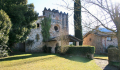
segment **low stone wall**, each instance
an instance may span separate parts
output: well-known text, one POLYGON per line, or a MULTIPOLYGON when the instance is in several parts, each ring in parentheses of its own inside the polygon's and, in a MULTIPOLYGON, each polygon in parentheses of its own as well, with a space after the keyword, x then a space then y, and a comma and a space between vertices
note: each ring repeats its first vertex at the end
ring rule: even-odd
POLYGON ((116 48, 112 48, 108 49, 108 56, 109 64, 112 65, 120 67, 120 50, 116 48))

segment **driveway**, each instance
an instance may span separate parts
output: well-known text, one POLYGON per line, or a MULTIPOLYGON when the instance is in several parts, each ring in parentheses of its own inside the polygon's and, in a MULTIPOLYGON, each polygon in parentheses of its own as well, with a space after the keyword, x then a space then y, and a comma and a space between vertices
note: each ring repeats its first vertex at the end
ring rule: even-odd
POLYGON ((96 59, 94 59, 97 65, 103 69, 104 70, 120 70, 116 67, 108 65, 108 60, 96 59))

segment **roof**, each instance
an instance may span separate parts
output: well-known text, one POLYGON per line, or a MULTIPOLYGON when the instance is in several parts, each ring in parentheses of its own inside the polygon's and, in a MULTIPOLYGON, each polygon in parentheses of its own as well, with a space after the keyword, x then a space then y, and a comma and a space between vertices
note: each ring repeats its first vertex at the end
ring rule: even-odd
POLYGON ((60 36, 51 38, 49 41, 59 41, 66 38, 70 41, 68 42, 76 42, 83 41, 71 35, 67 35, 61 38, 60 36))
POLYGON ((112 31, 105 28, 98 28, 98 32, 97 30, 93 31, 95 30, 87 32, 83 37, 84 38, 88 36, 90 34, 94 34, 100 36, 110 36, 114 35, 109 33, 114 33, 112 31), (108 33, 110 34, 107 34, 108 33))
POLYGON ((46 16, 38 16, 38 18, 44 18, 46 16))
POLYGON ((112 31, 105 28, 98 28, 99 31, 104 32, 112 32, 112 31))

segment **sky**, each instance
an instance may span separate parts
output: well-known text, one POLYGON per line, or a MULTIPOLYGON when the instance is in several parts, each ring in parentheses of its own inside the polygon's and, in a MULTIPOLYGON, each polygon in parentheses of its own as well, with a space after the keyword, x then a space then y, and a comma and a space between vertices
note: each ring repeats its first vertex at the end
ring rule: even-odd
MULTIPOLYGON (((68 13, 68 18, 69 16, 68 20, 69 18, 69 34, 74 35, 74 27, 73 16, 74 18, 73 13, 74 15, 73 10, 69 10, 64 7, 60 6, 61 5, 66 6, 66 3, 62 1, 64 0, 28 0, 28 4, 33 3, 35 7, 35 12, 36 10, 39 14, 39 16, 42 16, 43 14, 43 12, 42 12, 46 6, 47 10, 49 7, 51 10, 54 9, 67 13, 68 13)), ((70 5, 68 6, 73 8, 74 4, 72 0, 65 0, 67 3, 68 4, 70 5)), ((112 1, 120 2, 120 0, 114 0, 112 1)), ((82 17, 84 17, 83 15, 82 17)), ((93 9, 94 11, 94 8, 93 9)), ((92 9, 91 8, 91 10, 92 10, 92 9)), ((83 33, 84 33, 84 32, 83 31, 83 33)))
MULTIPOLYGON (((73 21, 73 17, 72 13, 73 15, 73 10, 68 10, 64 7, 60 6, 61 5, 66 5, 65 2, 64 2, 61 0, 28 0, 28 4, 33 3, 35 7, 35 12, 36 10, 39 14, 39 16, 42 16, 43 14, 43 12, 42 12, 46 6, 47 10, 48 8, 53 9, 55 9, 63 12, 68 13, 69 17, 68 20, 69 18, 69 34, 74 35, 74 28, 73 23, 74 25, 73 21)), ((69 1, 71 7, 73 7, 74 3, 71 2, 71 0, 66 0, 67 3, 69 1)))

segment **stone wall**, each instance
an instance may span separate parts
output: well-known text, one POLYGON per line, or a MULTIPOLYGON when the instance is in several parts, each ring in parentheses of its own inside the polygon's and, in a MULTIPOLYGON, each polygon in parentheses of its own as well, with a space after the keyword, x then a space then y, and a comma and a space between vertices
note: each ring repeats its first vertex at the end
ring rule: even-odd
POLYGON ((112 38, 112 41, 107 41, 107 37, 102 37, 102 42, 103 46, 107 49, 107 48, 109 45, 118 46, 118 43, 117 38, 118 37, 114 36, 110 38, 112 38))
POLYGON ((28 36, 28 40, 33 40, 35 42, 33 44, 28 46, 26 44, 25 51, 26 52, 42 52, 42 49, 41 49, 44 45, 43 41, 42 43, 43 38, 41 32, 41 27, 35 29, 31 29, 31 32, 28 36), (38 34, 39 39, 38 37, 38 41, 36 38, 38 34))
POLYGON ((54 24, 56 23, 52 24, 51 23, 51 27, 49 33, 50 31, 50 36, 51 38, 55 37, 60 36, 60 33, 62 29, 60 24, 54 24), (56 26, 58 27, 58 30, 57 31, 53 28, 56 26))
POLYGON ((92 34, 90 34, 83 39, 83 45, 86 45, 95 46, 95 53, 103 53, 104 50, 102 44, 102 38, 100 36, 90 33, 92 34))
POLYGON ((62 29, 65 29, 68 34, 69 34, 68 23, 68 12, 67 15, 64 11, 64 13, 60 12, 59 11, 54 9, 52 10, 48 9, 48 10, 45 8, 44 7, 43 14, 44 16, 49 17, 50 16, 52 20, 51 19, 51 24, 60 24, 62 29))

